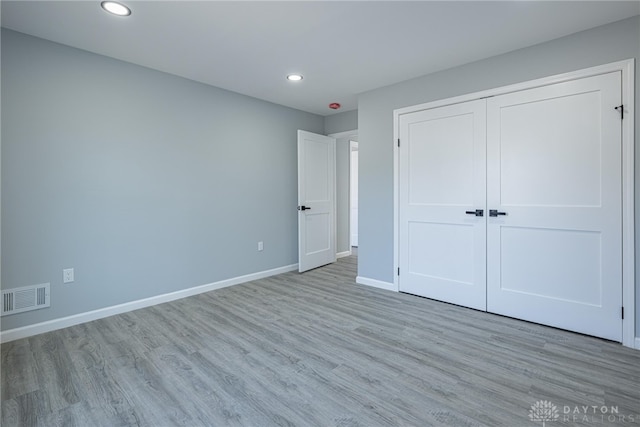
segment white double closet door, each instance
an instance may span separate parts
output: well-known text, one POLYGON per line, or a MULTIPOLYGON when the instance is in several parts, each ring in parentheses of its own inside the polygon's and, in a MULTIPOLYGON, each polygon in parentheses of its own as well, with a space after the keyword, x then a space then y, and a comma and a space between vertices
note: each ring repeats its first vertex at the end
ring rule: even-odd
POLYGON ((622 340, 622 259, 621 118, 615 107, 621 104, 621 72, 605 74, 448 106, 404 114, 399 117, 399 269, 399 290, 452 303, 618 341, 622 340))

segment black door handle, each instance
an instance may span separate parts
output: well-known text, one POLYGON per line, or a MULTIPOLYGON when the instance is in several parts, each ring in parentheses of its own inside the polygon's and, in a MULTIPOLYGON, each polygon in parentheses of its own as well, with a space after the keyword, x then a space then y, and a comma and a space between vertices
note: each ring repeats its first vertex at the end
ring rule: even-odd
POLYGON ((483 210, 481 209, 477 209, 474 211, 465 211, 465 213, 470 215, 474 215, 477 217, 482 217, 483 215, 483 210))
POLYGON ((497 210, 489 210, 489 216, 492 217, 502 216, 506 216, 508 214, 505 212, 500 212, 497 210))
POLYGON ((311 208, 309 207, 307 207, 303 205, 302 206, 298 206, 298 208, 296 209, 303 211, 307 210, 311 210, 311 208))

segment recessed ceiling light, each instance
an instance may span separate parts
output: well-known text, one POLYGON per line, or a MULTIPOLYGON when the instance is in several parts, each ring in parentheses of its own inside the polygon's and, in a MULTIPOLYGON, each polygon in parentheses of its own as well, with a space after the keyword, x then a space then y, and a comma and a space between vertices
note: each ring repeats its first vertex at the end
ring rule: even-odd
POLYGON ((113 1, 103 1, 100 6, 106 11, 119 16, 128 16, 131 14, 131 10, 126 6, 120 3, 113 1))
POLYGON ((299 81, 303 79, 303 76, 299 74, 289 74, 287 77, 288 80, 291 81, 299 81))

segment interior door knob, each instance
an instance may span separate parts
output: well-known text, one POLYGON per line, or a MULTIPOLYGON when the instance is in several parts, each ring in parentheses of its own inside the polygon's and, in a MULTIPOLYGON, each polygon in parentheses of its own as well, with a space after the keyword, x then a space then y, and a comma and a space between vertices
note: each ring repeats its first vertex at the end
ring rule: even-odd
POLYGON ((303 211, 307 210, 311 210, 311 208, 309 207, 307 207, 303 205, 302 206, 298 206, 298 208, 296 209, 303 211))
POLYGON ((492 217, 502 216, 506 216, 508 214, 505 212, 500 212, 497 210, 490 210, 489 212, 489 216, 492 217))

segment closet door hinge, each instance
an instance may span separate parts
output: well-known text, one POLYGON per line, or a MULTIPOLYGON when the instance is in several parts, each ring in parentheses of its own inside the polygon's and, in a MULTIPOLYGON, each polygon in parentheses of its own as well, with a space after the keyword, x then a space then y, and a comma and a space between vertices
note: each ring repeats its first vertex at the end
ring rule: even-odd
POLYGON ((400 139, 397 139, 397 146, 400 147, 400 139))
POLYGON ((621 318, 624 319, 624 307, 621 307, 621 318))
POLYGON ((400 273, 400 269, 398 266, 397 270, 397 274, 399 277, 400 273))
POLYGON ((625 106, 621 105, 614 108, 615 110, 619 110, 621 118, 621 120, 624 119, 624 107, 625 106))

